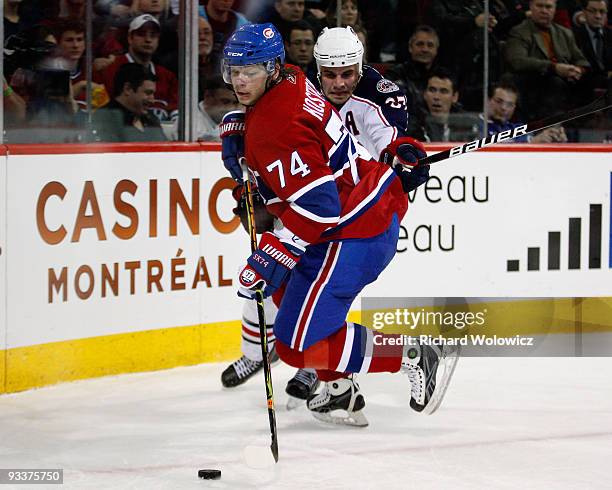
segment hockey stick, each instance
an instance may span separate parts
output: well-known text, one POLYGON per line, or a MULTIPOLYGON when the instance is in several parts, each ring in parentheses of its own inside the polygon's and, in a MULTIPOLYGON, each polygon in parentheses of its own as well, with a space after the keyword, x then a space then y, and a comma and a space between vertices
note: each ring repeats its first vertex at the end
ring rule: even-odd
MULTIPOLYGON (((278 450, 277 430, 275 414, 274 398, 267 338, 267 330, 265 316, 263 290, 259 288, 255 290, 259 327, 261 342, 261 349, 267 401, 269 422, 271 435, 271 444, 270 448, 275 461, 278 462, 279 455, 278 450)), ((246 195, 247 218, 251 245, 251 251, 254 252, 257 248, 256 224, 254 212, 252 189, 250 178, 245 164, 243 170, 243 177, 246 195)))
POLYGON ((524 124, 512 129, 499 132, 485 137, 481 139, 472 141, 435 154, 419 160, 419 165, 435 163, 483 148, 490 145, 503 142, 563 123, 612 107, 612 98, 610 92, 606 92, 605 94, 586 105, 558 115, 524 124))

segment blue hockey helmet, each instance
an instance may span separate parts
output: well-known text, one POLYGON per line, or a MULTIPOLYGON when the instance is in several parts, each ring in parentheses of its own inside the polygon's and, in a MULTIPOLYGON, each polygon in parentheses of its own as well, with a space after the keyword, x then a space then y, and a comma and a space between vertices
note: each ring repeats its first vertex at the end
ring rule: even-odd
POLYGON ((230 72, 230 66, 243 66, 255 64, 263 64, 270 76, 274 71, 274 67, 277 60, 283 65, 285 59, 284 44, 281 35, 273 24, 269 23, 262 24, 248 24, 241 27, 232 34, 224 47, 222 65, 223 78, 226 83, 231 83, 230 72))

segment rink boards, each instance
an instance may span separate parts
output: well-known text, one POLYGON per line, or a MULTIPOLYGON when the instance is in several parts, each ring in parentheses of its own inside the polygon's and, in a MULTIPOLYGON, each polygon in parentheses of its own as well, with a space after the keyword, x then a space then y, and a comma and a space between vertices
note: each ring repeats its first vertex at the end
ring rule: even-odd
MULTIPOLYGON (((0 170, 0 366, 0 394, 68 380, 230 359, 238 354, 241 302, 235 295, 234 276, 249 252, 249 239, 232 213, 231 181, 222 165, 218 145, 29 146, 4 148, 0 170)), ((611 211, 612 147, 506 146, 466 155, 432 166, 432 179, 412 195, 410 208, 402 223, 397 256, 378 282, 363 291, 366 296, 575 297, 612 297, 611 211)), ((611 302, 598 300, 595 316, 605 314, 611 302)))

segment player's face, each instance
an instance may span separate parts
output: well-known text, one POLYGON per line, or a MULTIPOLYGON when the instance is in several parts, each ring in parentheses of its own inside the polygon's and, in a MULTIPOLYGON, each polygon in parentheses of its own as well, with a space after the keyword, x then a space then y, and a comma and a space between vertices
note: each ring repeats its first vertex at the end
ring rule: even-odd
POLYGON ((458 99, 458 92, 454 92, 452 82, 450 79, 433 77, 428 80, 428 84, 424 93, 424 98, 427 104, 430 113, 434 116, 445 116, 449 114, 453 103, 456 103, 458 99))
POLYGON ((150 24, 146 24, 139 29, 134 31, 128 35, 128 43, 131 49, 136 55, 145 56, 152 56, 156 51, 158 47, 160 34, 159 29, 150 26, 150 24))
POLYGON ((333 105, 342 105, 350 98, 359 80, 359 68, 357 64, 345 67, 321 67, 321 74, 320 76, 322 89, 325 96, 333 105))
POLYGON ((587 4, 583 10, 584 10, 585 19, 588 26, 594 29, 599 29, 604 27, 607 17, 608 9, 605 1, 596 1, 590 0, 587 4))
POLYGON ((530 5, 530 9, 532 14, 531 18, 536 25, 543 27, 550 27, 554 17, 556 9, 556 0, 531 0, 530 5))
POLYGON ((287 42, 287 55, 292 61, 301 66, 307 66, 313 59, 314 37, 312 30, 299 30, 295 29, 291 31, 289 44, 287 42))
POLYGON ((66 31, 60 36, 60 40, 58 44, 64 57, 73 61, 76 61, 80 59, 85 49, 84 32, 66 31))
POLYGON ((513 92, 501 88, 497 88, 493 96, 489 100, 489 116, 496 121, 505 122, 509 121, 513 116, 517 100, 517 94, 513 92))
POLYGON ((427 32, 422 32, 420 31, 415 34, 409 45, 409 50, 412 60, 430 66, 436 57, 438 52, 438 43, 436 37, 427 32))
POLYGON ((254 105, 257 101, 265 92, 268 75, 263 65, 257 65, 236 66, 230 67, 230 72, 231 82, 239 102, 246 106, 254 105))

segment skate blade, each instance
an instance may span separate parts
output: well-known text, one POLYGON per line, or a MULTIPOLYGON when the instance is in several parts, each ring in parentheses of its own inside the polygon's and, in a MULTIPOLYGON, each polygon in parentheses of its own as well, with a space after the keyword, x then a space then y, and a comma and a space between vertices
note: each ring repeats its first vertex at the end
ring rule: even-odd
POLYGON ((305 405, 306 401, 307 400, 300 399, 289 395, 286 406, 286 410, 291 411, 297 409, 305 405))
POLYGON ((426 407, 423 409, 422 413, 430 415, 437 411, 444 397, 457 364, 459 358, 460 350, 460 346, 449 346, 448 349, 444 348, 436 376, 436 388, 426 407), (440 367, 443 367, 443 373, 439 375, 440 371, 440 367))
POLYGON ((313 417, 320 421, 330 424, 337 425, 342 425, 356 427, 366 427, 370 424, 362 411, 348 412, 341 410, 335 410, 337 411, 324 413, 311 411, 313 417), (338 414, 339 411, 342 414, 346 414, 345 416, 338 414))

